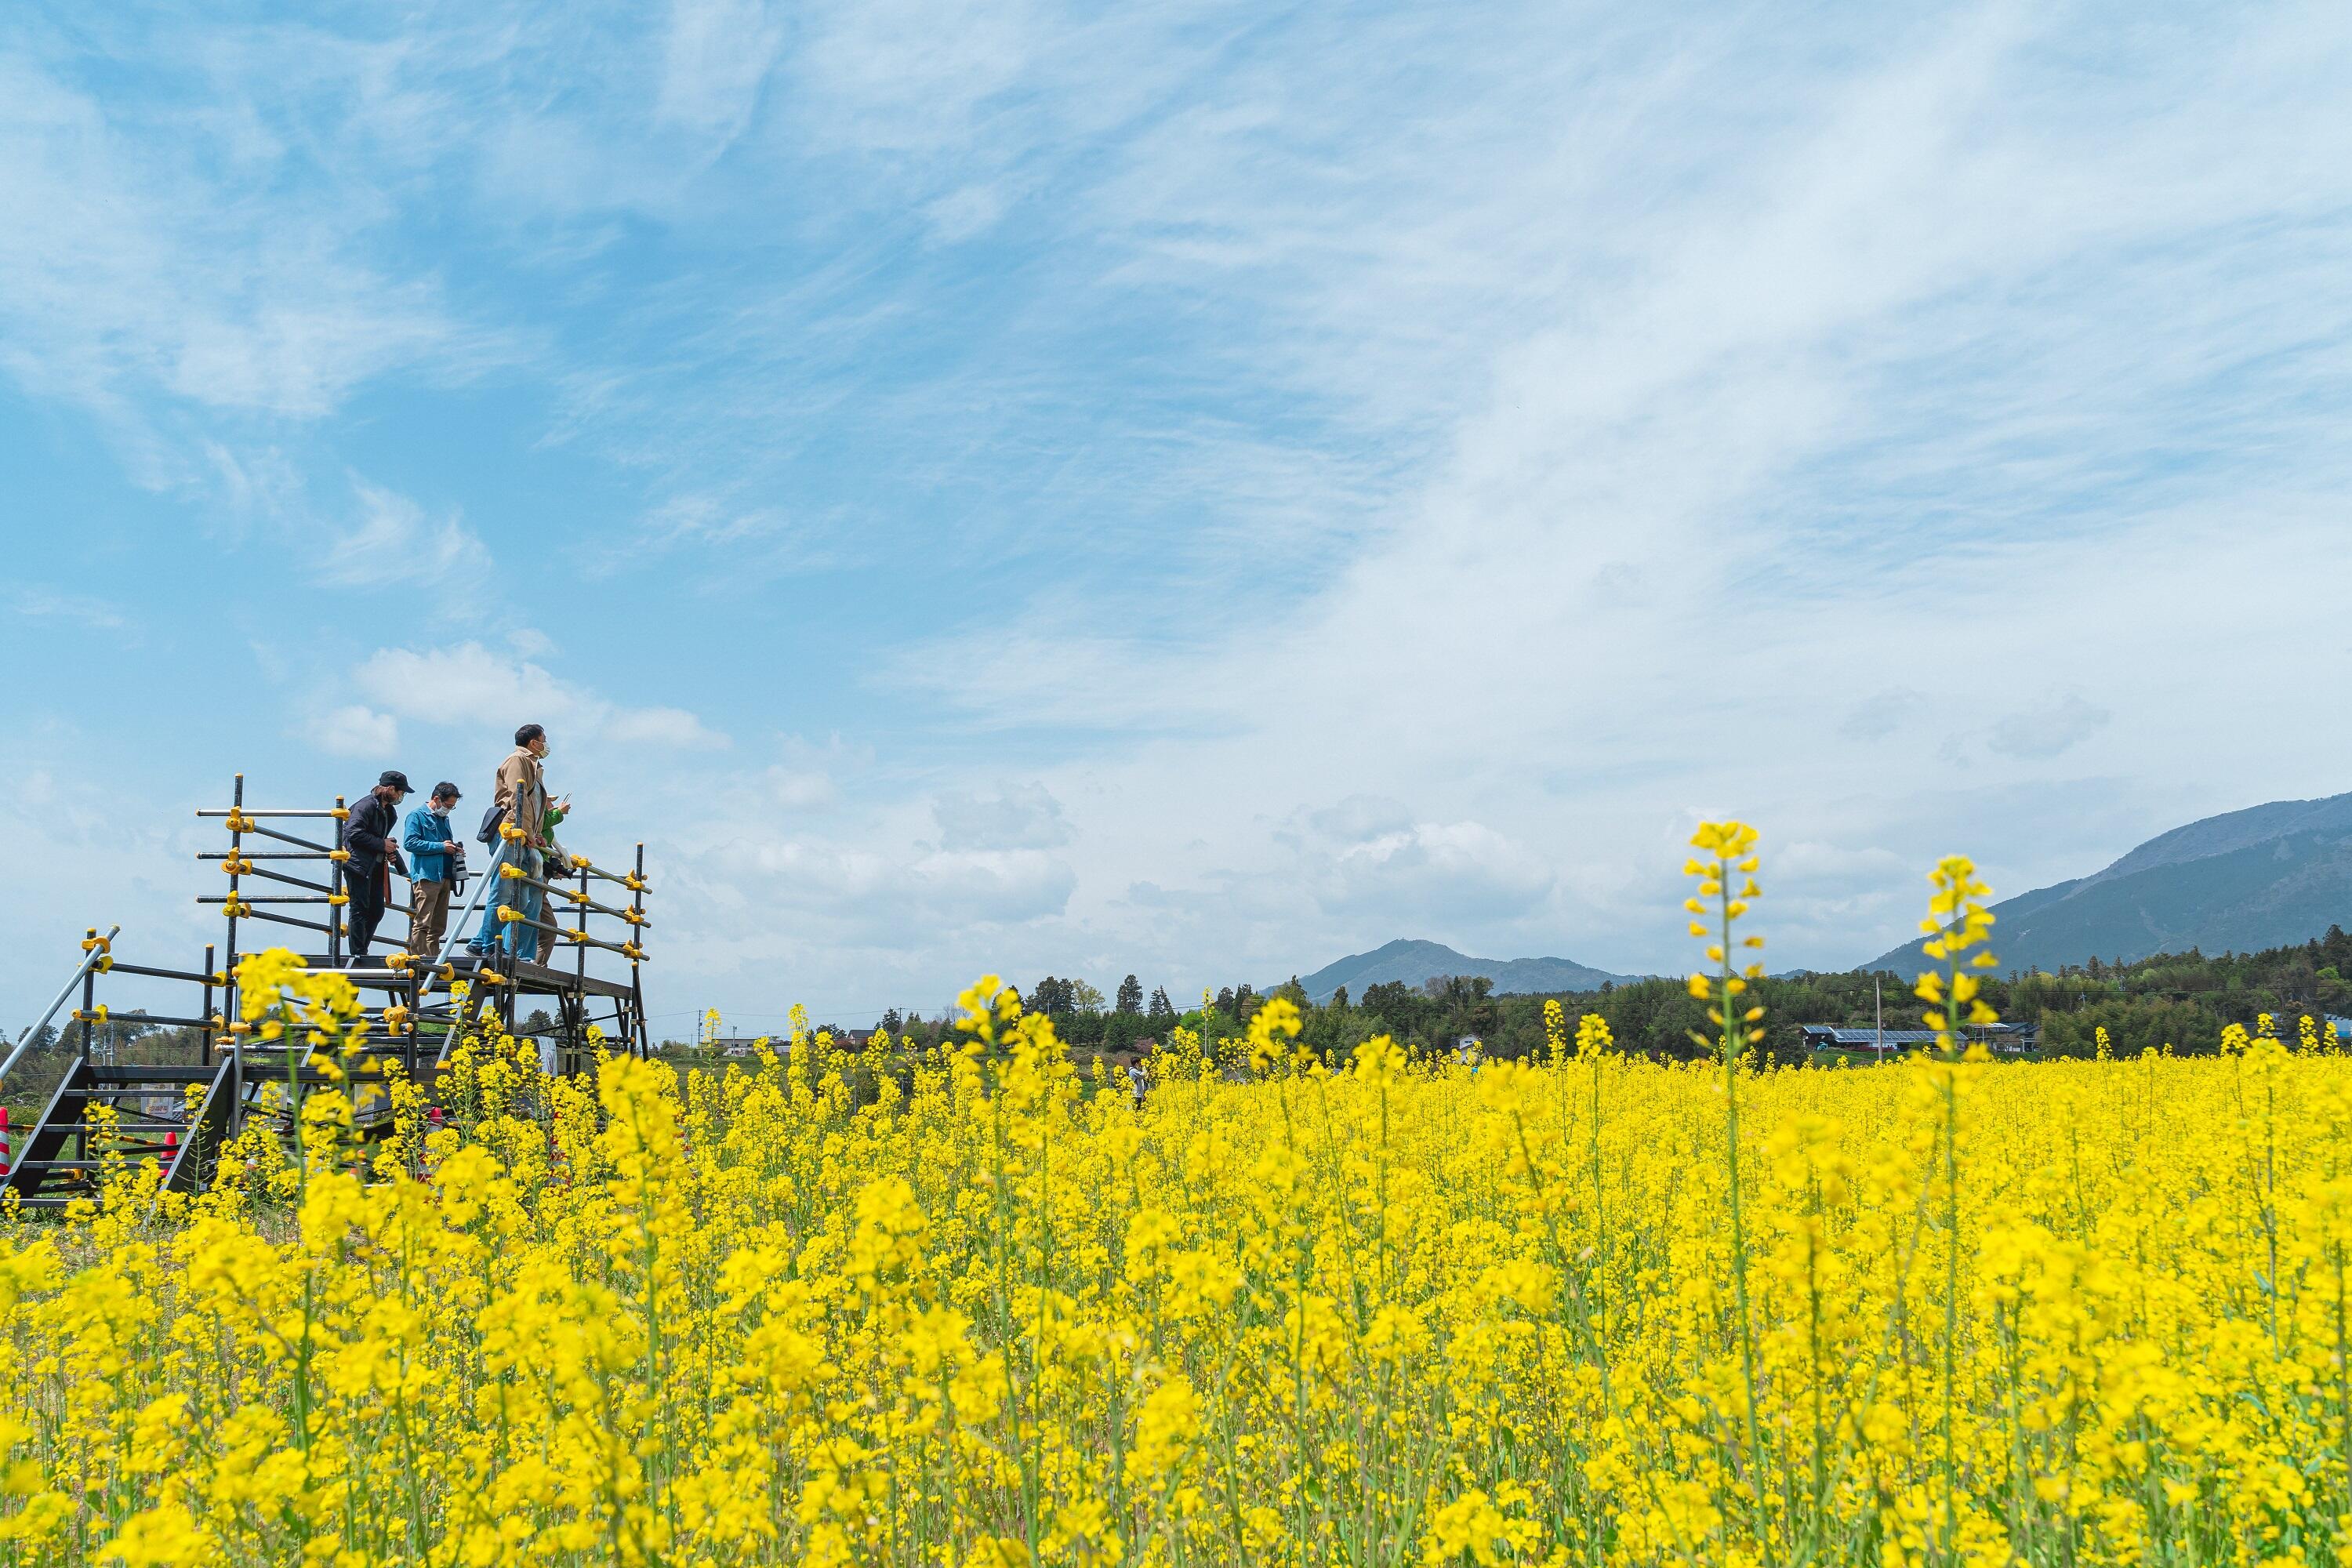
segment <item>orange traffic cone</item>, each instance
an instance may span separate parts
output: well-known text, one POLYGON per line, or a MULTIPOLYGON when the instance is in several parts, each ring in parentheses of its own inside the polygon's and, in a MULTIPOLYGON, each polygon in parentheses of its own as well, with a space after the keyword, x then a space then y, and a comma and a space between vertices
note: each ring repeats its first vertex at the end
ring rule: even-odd
POLYGON ((164 1175, 169 1176, 179 1154, 179 1144, 176 1132, 167 1131, 161 1158, 161 1170, 164 1175))

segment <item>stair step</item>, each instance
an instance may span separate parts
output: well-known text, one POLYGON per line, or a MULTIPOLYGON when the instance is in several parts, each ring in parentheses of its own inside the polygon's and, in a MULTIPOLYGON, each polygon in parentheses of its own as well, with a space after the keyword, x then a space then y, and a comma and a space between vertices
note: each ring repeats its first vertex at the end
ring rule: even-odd
POLYGON ((102 1091, 112 1086, 201 1083, 210 1083, 219 1070, 215 1067, 144 1066, 109 1066, 91 1068, 98 1089, 102 1091))

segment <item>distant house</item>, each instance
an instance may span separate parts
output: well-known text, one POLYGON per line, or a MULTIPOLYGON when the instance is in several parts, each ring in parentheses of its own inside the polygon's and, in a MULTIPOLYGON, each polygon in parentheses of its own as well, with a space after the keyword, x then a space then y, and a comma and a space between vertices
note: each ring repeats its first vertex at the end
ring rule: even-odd
MULTIPOLYGON (((1934 1047, 1937 1031, 1923 1029, 1878 1029, 1871 1026, 1851 1026, 1808 1024, 1800 1026, 1807 1048, 1891 1054, 1934 1047)), ((1999 1055, 2023 1055, 2039 1048, 2039 1024, 2000 1024, 1963 1028, 1962 1037, 1970 1044, 1981 1043, 1999 1055)))
POLYGON ((780 1056, 788 1055, 789 1037, 714 1037, 706 1042, 706 1047, 717 1054, 737 1058, 749 1058, 756 1054, 755 1047, 764 1038, 769 1047, 780 1056))
POLYGON ((1894 1053, 1932 1046, 1937 1038, 1936 1031, 1914 1029, 1876 1029, 1868 1026, 1857 1027, 1822 1025, 1801 1025, 1801 1029, 1807 1048, 1894 1053))
POLYGON ((2338 1044, 2352 1043, 2352 1018, 2327 1014, 2324 1019, 2338 1044))

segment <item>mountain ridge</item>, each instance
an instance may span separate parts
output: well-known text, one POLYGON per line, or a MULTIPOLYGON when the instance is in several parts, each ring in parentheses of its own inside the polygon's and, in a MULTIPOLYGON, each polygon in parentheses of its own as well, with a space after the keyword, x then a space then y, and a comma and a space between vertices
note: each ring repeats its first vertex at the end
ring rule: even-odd
POLYGON ((1401 937, 1369 952, 1348 955, 1300 978, 1311 1002, 1325 1003, 1343 984, 1358 998, 1369 985, 1400 981, 1416 987, 1433 976, 1463 975, 1492 979, 1496 994, 1510 994, 1598 990, 1602 984, 1625 984, 1636 977, 1608 973, 1565 958, 1551 957, 1496 960, 1471 957, 1439 942, 1401 937))
MULTIPOLYGON (((2157 835, 2095 872, 1996 902, 1992 946, 2003 970, 2055 969, 2096 958, 2129 962, 2167 952, 2253 952, 2307 941, 2352 918, 2352 793, 2308 800, 2277 801, 2204 818, 2157 835)), ((1866 967, 1906 973, 1923 963, 1922 937, 1889 951, 1866 967)))

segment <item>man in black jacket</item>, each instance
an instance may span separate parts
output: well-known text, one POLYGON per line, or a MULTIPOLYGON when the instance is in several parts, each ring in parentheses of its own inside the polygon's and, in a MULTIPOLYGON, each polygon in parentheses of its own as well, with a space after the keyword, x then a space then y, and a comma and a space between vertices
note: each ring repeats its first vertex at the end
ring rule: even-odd
POLYGON ((351 856, 345 867, 345 889, 349 897, 347 927, 353 961, 366 957, 387 901, 390 872, 408 876, 398 848, 398 806, 410 790, 409 782, 401 771, 386 770, 368 796, 352 809, 341 839, 351 856))

